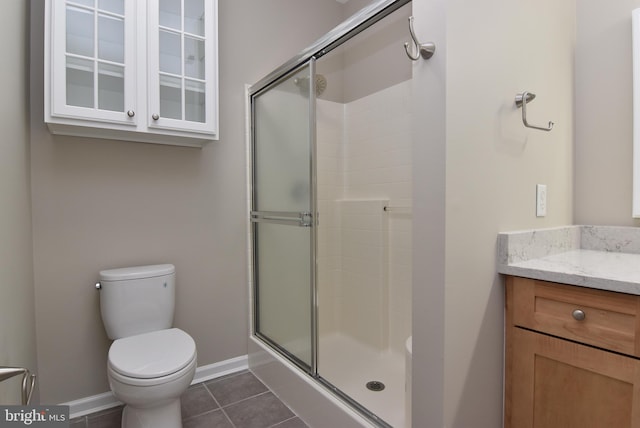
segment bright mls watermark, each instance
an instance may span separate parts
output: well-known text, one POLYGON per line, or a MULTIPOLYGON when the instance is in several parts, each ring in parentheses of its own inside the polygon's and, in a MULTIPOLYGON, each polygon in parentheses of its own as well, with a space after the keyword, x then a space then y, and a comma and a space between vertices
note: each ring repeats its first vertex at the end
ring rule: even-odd
POLYGON ((16 406, 0 406, 0 428, 34 427, 35 428, 69 428, 69 406, 16 406))

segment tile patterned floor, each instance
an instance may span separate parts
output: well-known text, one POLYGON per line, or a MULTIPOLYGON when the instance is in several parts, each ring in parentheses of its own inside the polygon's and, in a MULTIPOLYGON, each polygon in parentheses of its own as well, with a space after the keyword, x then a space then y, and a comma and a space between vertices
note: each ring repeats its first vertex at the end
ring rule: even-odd
MULTIPOLYGON (((248 369, 227 376, 191 386, 181 398, 183 428, 308 428, 306 424, 300 419, 288 408, 263 384, 248 369)), ((73 419, 70 428, 120 428, 122 406, 93 414, 73 419)))

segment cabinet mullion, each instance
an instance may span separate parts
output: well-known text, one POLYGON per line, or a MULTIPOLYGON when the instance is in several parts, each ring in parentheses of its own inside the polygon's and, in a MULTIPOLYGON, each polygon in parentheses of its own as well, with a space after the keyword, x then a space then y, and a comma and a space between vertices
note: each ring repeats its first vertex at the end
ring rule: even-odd
POLYGON ((181 14, 180 18, 181 40, 181 81, 182 85, 181 104, 181 116, 182 120, 186 120, 186 82, 185 78, 186 74, 186 70, 185 61, 186 57, 185 26, 185 0, 181 0, 181 14))
POLYGON ((98 88, 99 80, 98 53, 99 22, 99 15, 98 10, 97 3, 94 3, 93 13, 94 23, 94 31, 93 40, 94 44, 93 51, 93 70, 94 86, 93 84, 94 100, 93 98, 94 109, 98 110, 99 102, 99 92, 98 88))

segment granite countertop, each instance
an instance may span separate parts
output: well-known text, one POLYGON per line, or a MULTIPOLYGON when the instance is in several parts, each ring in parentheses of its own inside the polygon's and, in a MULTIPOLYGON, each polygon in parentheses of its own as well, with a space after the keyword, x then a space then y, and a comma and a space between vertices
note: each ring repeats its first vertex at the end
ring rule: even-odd
POLYGON ((590 226, 569 226, 554 228, 502 233, 498 234, 498 273, 599 289, 640 295, 640 228, 630 227, 590 226))

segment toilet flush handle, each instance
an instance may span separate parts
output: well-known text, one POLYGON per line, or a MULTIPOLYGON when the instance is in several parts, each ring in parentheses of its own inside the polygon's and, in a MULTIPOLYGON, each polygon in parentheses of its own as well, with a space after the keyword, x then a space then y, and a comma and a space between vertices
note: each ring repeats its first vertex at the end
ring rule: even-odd
POLYGON ((101 286, 100 282, 98 282, 95 284, 95 288, 98 290, 102 289, 101 288, 101 286))

